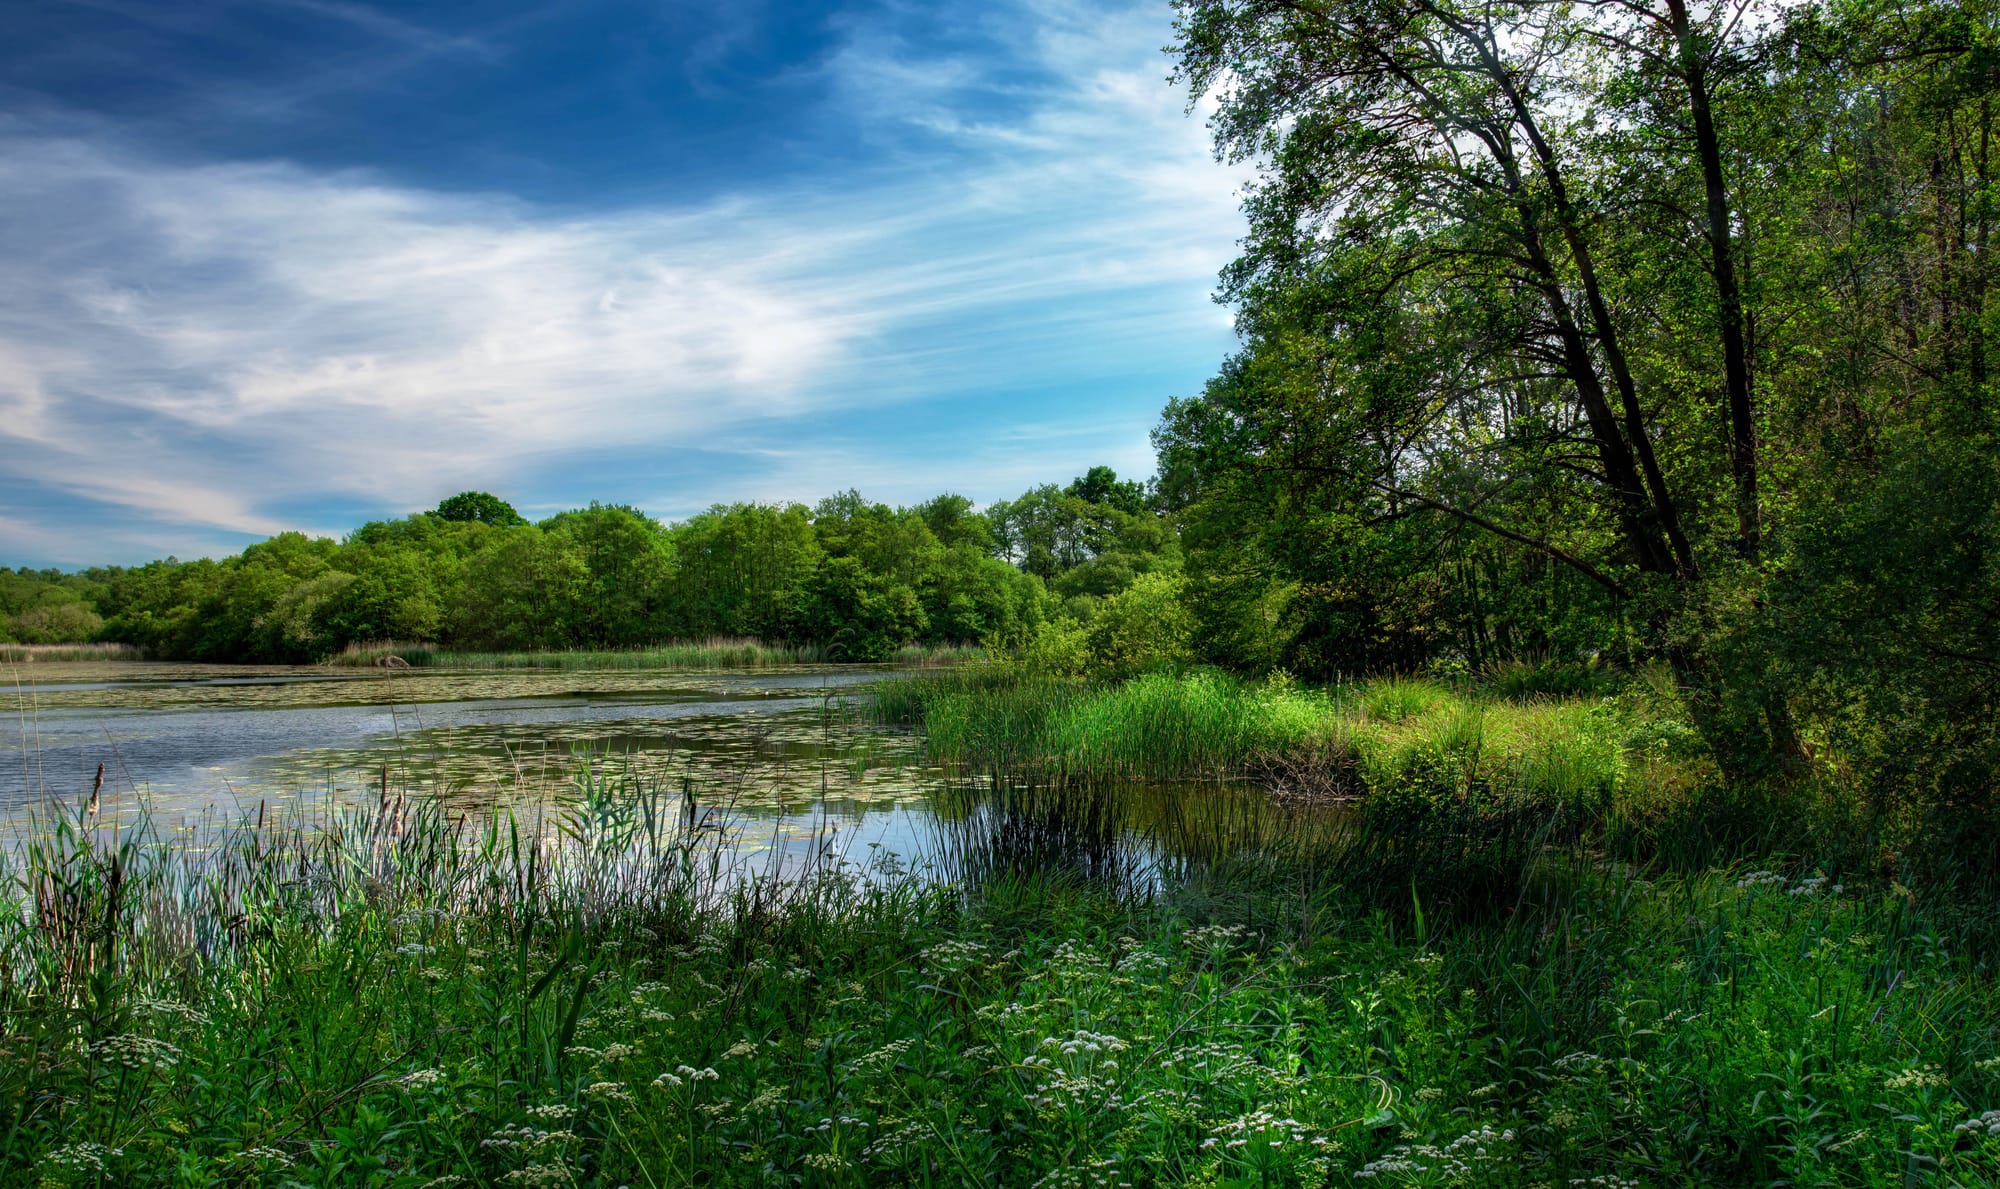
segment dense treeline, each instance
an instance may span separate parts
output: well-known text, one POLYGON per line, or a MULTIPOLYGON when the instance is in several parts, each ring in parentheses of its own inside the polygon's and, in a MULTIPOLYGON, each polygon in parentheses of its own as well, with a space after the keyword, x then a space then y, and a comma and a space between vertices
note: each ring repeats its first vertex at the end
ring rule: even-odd
POLYGON ((951 494, 900 510, 844 492, 816 504, 719 506, 681 523, 664 524, 631 507, 594 504, 530 524, 498 497, 472 491, 408 518, 368 523, 341 541, 285 533, 224 559, 60 571, 0 571, 0 638, 47 643, 98 640, 130 643, 163 658, 214 661, 314 662, 353 644, 388 639, 497 650, 635 647, 672 639, 736 636, 818 644, 841 659, 876 659, 907 643, 983 642, 1018 646, 1051 619, 1085 615, 1150 571, 1178 565, 1173 533, 1149 505, 1146 489, 1100 466, 1064 488, 1049 484, 979 512, 967 498, 951 494))

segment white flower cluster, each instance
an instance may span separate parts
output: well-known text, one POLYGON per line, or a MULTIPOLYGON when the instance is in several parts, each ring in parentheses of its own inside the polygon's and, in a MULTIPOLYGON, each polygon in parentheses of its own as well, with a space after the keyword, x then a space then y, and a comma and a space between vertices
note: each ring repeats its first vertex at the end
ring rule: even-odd
POLYGON ((1441 1178, 1448 1181, 1468 1176, 1475 1165, 1504 1160, 1505 1156, 1493 1150, 1502 1144, 1511 1144, 1516 1136, 1513 1130, 1496 1131, 1491 1125, 1483 1125, 1478 1130, 1461 1135, 1442 1146, 1427 1144, 1399 1145, 1389 1154, 1367 1163, 1353 1175, 1358 1178, 1395 1177, 1406 1180, 1441 1178))
POLYGON ((1068 1039, 1053 1037, 1044 1038, 1038 1047, 1056 1050, 1065 1056, 1083 1055, 1113 1054, 1126 1051, 1129 1047, 1128 1043, 1115 1035, 1096 1033, 1087 1030, 1079 1029, 1068 1039))
POLYGON ((835 1171, 849 1166, 847 1161, 836 1153, 813 1153, 806 1157, 804 1162, 808 1167, 828 1171, 835 1171))
POLYGON ((1170 1052, 1161 1059, 1162 1067, 1178 1069, 1187 1076, 1214 1081, 1229 1081, 1250 1073, 1259 1075, 1276 1073, 1261 1065, 1243 1045, 1233 1042, 1211 1041, 1170 1052))
POLYGON ((677 1066, 675 1071, 661 1074, 653 1080, 653 1085, 663 1089, 681 1085, 686 1081, 719 1080, 720 1074, 712 1068, 698 1069, 684 1064, 677 1066))
POLYGON ((732 1059, 756 1053, 758 1046, 757 1042, 745 1039, 735 1043, 721 1055, 723 1059, 732 1059))
POLYGON ((1943 1088, 1949 1085, 1949 1080, 1936 1064, 1928 1064, 1920 1068, 1912 1067, 1890 1077, 1885 1080, 1885 1088, 1892 1090, 1900 1090, 1934 1088, 1943 1088))
POLYGON ((1640 1183, 1635 1179, 1628 1178, 1615 1174, 1602 1174, 1586 1178, 1574 1178, 1569 1181, 1569 1185, 1578 1189, 1640 1189, 1640 1183))
POLYGON ((843 1114, 837 1117, 824 1117, 815 1125, 804 1127, 805 1132, 827 1133, 838 1127, 848 1127, 865 1128, 871 1126, 866 1120, 850 1115, 843 1114))
POLYGON ((294 1163, 293 1159, 283 1151, 269 1146, 257 1146, 237 1152, 236 1158, 245 1161, 268 1164, 275 1164, 281 1167, 291 1167, 294 1163))
POLYGON ((397 947, 394 952, 400 956, 428 957, 434 955, 436 951, 433 947, 419 943, 408 943, 397 947))
POLYGON ((574 1172, 565 1164, 559 1162, 554 1164, 531 1163, 520 1169, 509 1172, 500 1179, 505 1182, 533 1186, 552 1186, 573 1185, 576 1181, 574 1172))
POLYGON ((1112 1109, 1146 1110, 1158 1118, 1179 1123, 1191 1123, 1204 1116, 1201 1108, 1205 1096, 1177 1087, 1155 1087, 1137 1094, 1128 1100, 1115 1095, 1106 1103, 1112 1109))
POLYGON ((481 1147, 504 1150, 535 1151, 550 1145, 566 1143, 578 1139, 574 1133, 565 1129, 552 1131, 546 1131, 524 1125, 508 1124, 481 1141, 481 1147))
POLYGON ((122 1149, 110 1148, 94 1142, 82 1142, 51 1150, 42 1159, 39 1164, 53 1172, 70 1173, 103 1173, 106 1169, 106 1161, 123 1155, 122 1149))
POLYGON ((921 952, 920 959, 926 971, 936 973, 955 973, 976 964, 984 958, 988 951, 986 946, 976 942, 955 939, 945 941, 930 947, 921 952))
POLYGON ((1788 882, 1784 875, 1764 870, 1758 870, 1746 874, 1736 881, 1736 887, 1743 889, 1768 887, 1784 890, 1788 895, 1798 897, 1816 895, 1825 890, 1837 896, 1844 892, 1844 885, 1835 883, 1830 886, 1825 876, 1814 876, 1802 879, 1787 886, 1788 882))
POLYGON ((623 1083, 610 1081, 598 1081, 585 1086, 582 1091, 584 1097, 604 1102, 630 1103, 634 1099, 623 1083))
POLYGON ((1954 1134, 1970 1134, 1976 1136, 2000 1137, 2000 1110, 1989 1110, 1974 1118, 1957 1124, 1954 1128, 1954 1134))
POLYGON ((1226 1150, 1238 1149, 1256 1143, 1271 1147, 1282 1147, 1286 1142, 1307 1143, 1322 1147, 1328 1142, 1324 1136, 1312 1135, 1306 1125, 1290 1117, 1279 1118, 1267 1110, 1260 1109, 1216 1125, 1200 1146, 1207 1149, 1219 1146, 1226 1150))
MULTIPOLYGON (((1128 1050, 1129 1043, 1117 1036, 1078 1029, 1068 1037, 1045 1037, 1039 1043, 1040 1053, 1028 1055, 1021 1062, 1021 1067, 1044 1078, 1040 1095, 1029 1095, 1026 1102, 1038 1108, 1060 1108, 1091 1103, 1103 1098, 1112 1087, 1095 1075, 1116 1075, 1120 1066, 1114 1055, 1128 1050)), ((1111 1109, 1124 1109, 1124 1104, 1107 1100, 1103 1105, 1111 1109)))
POLYGON ((526 1113, 532 1118, 546 1122, 564 1122, 574 1117, 577 1112, 574 1106, 566 1104, 547 1104, 527 1108, 526 1113))
POLYGON ((90 1047, 91 1055, 107 1062, 129 1070, 149 1070, 164 1072, 178 1064, 181 1054, 179 1049, 165 1041, 137 1035, 121 1035, 107 1038, 90 1047))
POLYGON ((1603 1057, 1595 1053, 1576 1051, 1557 1059, 1554 1063, 1554 1068, 1564 1074, 1575 1076, 1585 1076, 1602 1068, 1606 1063, 1603 1057))
POLYGON ((1247 931, 1238 926, 1209 925, 1190 930, 1185 937, 1191 948, 1208 953, 1220 953, 1236 947, 1247 936, 1247 931))
POLYGON ((437 1084, 443 1077, 442 1071, 434 1068, 415 1070, 396 1079, 396 1084, 401 1087, 412 1090, 427 1088, 437 1084))
POLYGON ((1121 956, 1115 966, 1119 973, 1140 981, 1153 981, 1173 970, 1173 964, 1167 957, 1153 950, 1139 949, 1121 956))
POLYGON ((864 1159, 875 1160, 896 1154, 906 1147, 922 1144, 930 1135, 929 1131, 921 1121, 909 1121, 890 1126, 885 1122, 885 1130, 878 1131, 876 1138, 863 1149, 861 1154, 864 1159))
POLYGON ((157 1015, 163 1015, 175 1017, 189 1024, 202 1025, 208 1023, 209 1017, 195 1008, 175 1001, 149 998, 139 998, 134 1005, 138 1010, 157 1015))
POLYGON ((879 1069, 886 1069, 892 1066, 915 1045, 915 1038, 903 1038, 886 1044, 880 1048, 862 1056, 854 1062, 855 1066, 879 1069))

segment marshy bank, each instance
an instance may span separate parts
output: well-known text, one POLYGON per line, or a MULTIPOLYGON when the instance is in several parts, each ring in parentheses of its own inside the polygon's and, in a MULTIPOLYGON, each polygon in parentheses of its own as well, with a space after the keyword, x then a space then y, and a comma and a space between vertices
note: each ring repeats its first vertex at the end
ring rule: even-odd
MULTIPOLYGON (((1485 681, 1394 678, 1305 686, 1282 674, 1260 681, 1204 669, 1155 672, 1120 681, 1052 677, 1002 663, 912 676, 879 684, 871 711, 881 723, 917 728, 931 759, 960 769, 1028 773, 1051 783, 1093 785, 1134 780, 1248 783, 1284 798, 1347 805, 1382 834, 1409 842, 1443 829, 1445 849, 1492 859, 1507 870, 1549 841, 1581 842, 1624 859, 1690 869, 1770 855, 1876 873, 1927 862, 1929 823, 1908 812, 1897 816, 1853 786, 1831 756, 1804 779, 1738 785, 1726 782, 1665 674, 1647 672, 1550 684, 1513 669, 1485 681), (1510 839, 1498 853, 1478 839, 1510 839)), ((1945 871, 1952 856, 1931 854, 1945 871)))
MULTIPOLYGON (((423 805, 356 812, 316 830, 248 822, 193 849, 140 833, 111 840, 71 814, 5 868, 0 984, 9 1059, 0 1063, 0 1172, 8 1182, 129 1185, 1248 1184, 1982 1184, 1999 1173, 2000 1005, 1988 978, 1899 891, 1842 887, 1806 874, 1743 870, 1663 877, 1551 855, 1531 866, 1504 917, 1477 921, 1357 894, 1312 875, 1313 847, 1246 848, 1180 865, 1143 888, 1113 873, 877 860, 863 870, 829 860, 780 882, 744 871, 669 791, 584 772, 565 808, 538 825, 510 815, 451 821, 423 805)), ((1039 808, 998 802, 973 832, 1004 850, 1039 808)))
POLYGON ((116 830, 62 801, 0 863, 1 1183, 448 1186, 453 1185, 1496 1185, 1991 1184, 2000 1170, 2000 1004, 1987 949, 1939 901, 1744 838, 1671 857, 1630 844, 1648 804, 1698 805, 1700 752, 1642 690, 1552 702, 1404 680, 1322 689, 1188 673, 1093 685, 968 668, 898 680, 814 712, 845 752, 812 758, 823 794, 922 766, 917 744, 950 762, 913 792, 922 831, 874 847, 835 812, 792 824, 782 847, 743 844, 762 828, 753 778, 692 766, 663 779, 635 757, 592 756, 534 804, 464 804, 401 783, 311 820, 275 808, 190 836, 134 820, 116 830), (1316 788, 1273 798, 1265 786, 1299 778, 1311 756, 1316 788), (868 728, 862 717, 928 724, 923 738, 868 728))

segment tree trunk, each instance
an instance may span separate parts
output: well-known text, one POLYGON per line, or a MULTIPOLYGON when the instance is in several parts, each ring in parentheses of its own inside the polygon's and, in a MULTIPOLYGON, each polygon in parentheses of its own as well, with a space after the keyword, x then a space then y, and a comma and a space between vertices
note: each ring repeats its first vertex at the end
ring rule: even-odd
POLYGON ((1697 47, 1685 0, 1666 0, 1672 29, 1678 44, 1682 79, 1688 90, 1697 157, 1703 179, 1713 282, 1717 295, 1738 529, 1737 549, 1746 560, 1755 560, 1761 548, 1761 514, 1753 394, 1747 346, 1746 318, 1739 280, 1730 201, 1709 86, 1708 65, 1697 47))

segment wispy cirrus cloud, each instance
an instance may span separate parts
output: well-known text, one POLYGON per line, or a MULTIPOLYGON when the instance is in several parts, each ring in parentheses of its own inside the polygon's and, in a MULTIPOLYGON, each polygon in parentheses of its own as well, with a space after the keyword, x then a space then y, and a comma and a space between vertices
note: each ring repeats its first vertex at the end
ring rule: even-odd
POLYGON ((625 499, 673 514, 715 499, 809 495, 829 478, 898 499, 947 487, 1001 495, 1030 460, 1050 479, 1095 457, 1135 458, 1164 391, 1132 392, 1169 374, 1194 383, 1227 343, 1226 318, 1204 298, 1238 233, 1232 174, 1210 160, 1204 131, 1166 82, 1159 10, 1090 13, 1032 6, 993 26, 1001 50, 935 60, 887 28, 859 27, 827 66, 877 121, 912 121, 950 143, 942 154, 892 154, 875 170, 703 202, 551 210, 505 196, 420 190, 371 173, 314 171, 291 163, 164 160, 107 128, 0 122, 0 552, 62 562, 149 554, 145 540, 204 538, 218 547, 287 527, 339 531, 353 511, 405 511, 465 486, 531 488, 524 503, 625 499), (1023 440, 1007 431, 1066 406, 1103 431, 1023 440), (651 448, 740 461, 674 475, 633 462, 651 448), (75 523, 60 556, 19 524, 75 523), (1138 403, 1127 418, 1090 405, 1092 393, 1138 403))

